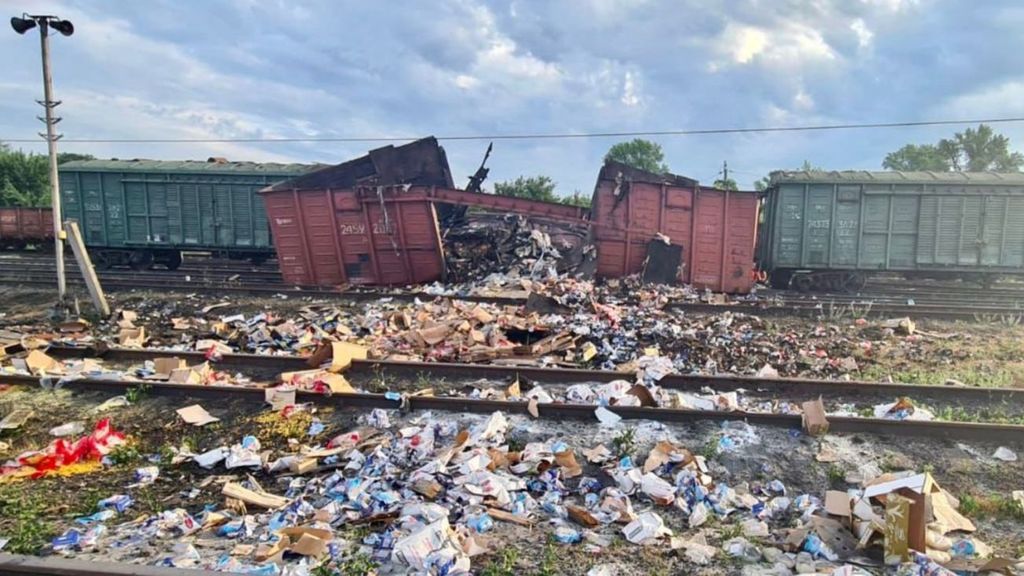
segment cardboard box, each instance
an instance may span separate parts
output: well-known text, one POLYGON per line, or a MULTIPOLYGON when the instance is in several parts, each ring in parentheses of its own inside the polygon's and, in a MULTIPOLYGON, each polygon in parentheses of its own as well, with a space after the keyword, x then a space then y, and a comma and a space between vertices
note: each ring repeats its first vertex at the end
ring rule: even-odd
POLYGON ((909 559, 910 510, 913 503, 910 499, 891 493, 886 500, 884 542, 884 560, 886 565, 899 565, 909 559))
POLYGON ((820 436, 826 434, 829 428, 829 425, 821 398, 816 400, 804 402, 802 405, 803 412, 802 421, 804 430, 811 436, 820 436))
POLYGON ((118 337, 118 341, 121 346, 130 347, 141 347, 144 345, 146 338, 145 327, 139 327, 137 328, 122 328, 119 333, 118 337))
POLYGON ((154 371, 156 376, 168 378, 174 370, 188 367, 187 366, 187 362, 183 359, 176 357, 170 358, 156 358, 154 361, 154 371))

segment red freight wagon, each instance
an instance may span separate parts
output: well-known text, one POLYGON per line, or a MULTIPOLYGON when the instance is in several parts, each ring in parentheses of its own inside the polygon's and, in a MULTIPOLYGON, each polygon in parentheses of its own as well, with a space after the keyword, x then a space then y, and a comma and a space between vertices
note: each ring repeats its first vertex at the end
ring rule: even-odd
POLYGON ((445 266, 435 207, 474 206, 571 222, 581 222, 586 211, 576 207, 464 191, 455 189, 444 151, 434 138, 426 138, 398 147, 388 146, 372 150, 365 156, 273 185, 261 191, 265 205, 283 278, 289 283, 304 285, 392 285, 415 284, 443 279, 445 266))
POLYGON ((649 173, 614 162, 606 162, 600 173, 593 198, 591 217, 598 257, 597 275, 604 277, 617 277, 641 272, 647 253, 647 244, 660 233, 683 247, 680 280, 698 287, 729 293, 748 293, 753 285, 753 255, 756 235, 758 200, 757 192, 729 191, 699 186, 696 181, 676 175, 649 173))
POLYGON ((287 189, 287 182, 262 191, 282 274, 286 282, 303 285, 375 284, 384 285, 418 284, 443 279, 445 269, 443 251, 434 203, 474 206, 506 212, 532 215, 551 220, 575 223, 583 222, 584 210, 578 207, 430 186, 383 186, 346 189, 287 189))
POLYGON ((2 207, 0 211, 0 247, 8 247, 23 248, 29 244, 40 244, 53 240, 53 230, 52 211, 47 208, 34 208, 2 207))
POLYGON ((398 187, 385 190, 367 189, 264 191, 263 196, 282 274, 287 283, 310 285, 369 284, 397 285, 427 282, 441 278, 444 270, 440 240, 433 205, 426 197, 428 187, 405 188, 398 187))

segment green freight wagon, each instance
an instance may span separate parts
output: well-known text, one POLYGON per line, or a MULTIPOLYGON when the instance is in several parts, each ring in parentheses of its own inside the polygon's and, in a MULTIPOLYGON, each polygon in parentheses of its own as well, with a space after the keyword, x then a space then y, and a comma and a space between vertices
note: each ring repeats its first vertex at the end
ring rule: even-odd
POLYGON ((989 283, 1000 275, 1024 274, 1024 174, 1004 173, 820 171, 774 172, 764 199, 764 224, 760 229, 757 256, 760 269, 767 272, 773 286, 803 289, 859 290, 873 271, 897 271, 907 276, 955 277, 989 283))
POLYGON ((268 185, 300 175, 315 166, 292 164, 230 162, 212 158, 208 161, 103 160, 70 161, 59 167, 64 218, 78 220, 86 244, 97 266, 103 268, 126 265, 139 270, 160 264, 172 269, 179 267, 183 251, 209 252, 219 256, 260 262, 273 256, 274 251, 263 203, 255 193, 268 185))

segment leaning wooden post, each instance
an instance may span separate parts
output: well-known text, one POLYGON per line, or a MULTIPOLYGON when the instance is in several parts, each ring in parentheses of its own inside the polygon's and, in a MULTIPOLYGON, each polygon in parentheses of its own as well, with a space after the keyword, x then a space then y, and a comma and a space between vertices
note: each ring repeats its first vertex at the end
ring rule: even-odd
POLYGON ((110 309, 99 281, 96 275, 89 255, 83 242, 77 222, 73 220, 67 220, 64 226, 70 244, 79 267, 81 274, 84 279, 95 307, 102 317, 110 316, 110 309))

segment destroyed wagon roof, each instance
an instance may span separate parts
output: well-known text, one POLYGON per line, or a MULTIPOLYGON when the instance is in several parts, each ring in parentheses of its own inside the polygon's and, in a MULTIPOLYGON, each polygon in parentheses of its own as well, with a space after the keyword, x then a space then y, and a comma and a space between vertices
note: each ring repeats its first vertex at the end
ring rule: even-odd
POLYGON ((615 180, 620 173, 626 179, 633 182, 641 182, 657 184, 665 184, 689 187, 698 185, 699 181, 691 178, 670 173, 656 173, 635 168, 623 163, 611 160, 606 160, 599 174, 599 180, 615 180))
POLYGON ((445 152, 434 137, 428 137, 399 146, 390 145, 372 150, 367 155, 336 165, 327 167, 265 188, 262 192, 285 190, 320 189, 344 189, 362 185, 392 185, 407 184, 453 188, 454 184, 445 152))

